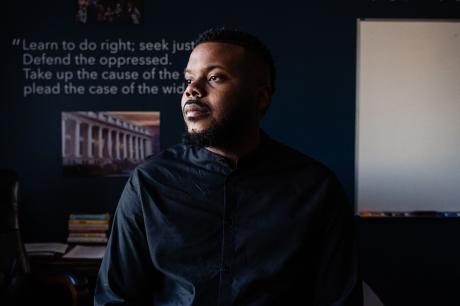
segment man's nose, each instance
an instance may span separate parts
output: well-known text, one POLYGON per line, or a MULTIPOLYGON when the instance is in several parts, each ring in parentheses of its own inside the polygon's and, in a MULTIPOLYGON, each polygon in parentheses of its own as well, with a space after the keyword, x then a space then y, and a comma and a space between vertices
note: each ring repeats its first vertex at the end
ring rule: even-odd
POLYGON ((185 91, 185 95, 190 98, 192 97, 196 97, 200 98, 204 96, 205 91, 197 80, 190 83, 188 85, 185 91))

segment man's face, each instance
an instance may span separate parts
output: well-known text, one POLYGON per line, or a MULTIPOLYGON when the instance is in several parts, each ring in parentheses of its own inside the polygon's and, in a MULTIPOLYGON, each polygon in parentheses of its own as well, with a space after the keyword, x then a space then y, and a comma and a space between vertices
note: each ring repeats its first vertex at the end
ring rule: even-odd
POLYGON ((246 50, 242 47, 230 44, 217 42, 206 42, 198 45, 191 54, 185 72, 185 78, 188 85, 182 96, 181 104, 184 120, 189 134, 203 133, 217 126, 227 129, 226 135, 230 129, 236 133, 241 133, 237 127, 258 124, 259 109, 257 109, 256 80, 251 70, 249 57, 246 50))

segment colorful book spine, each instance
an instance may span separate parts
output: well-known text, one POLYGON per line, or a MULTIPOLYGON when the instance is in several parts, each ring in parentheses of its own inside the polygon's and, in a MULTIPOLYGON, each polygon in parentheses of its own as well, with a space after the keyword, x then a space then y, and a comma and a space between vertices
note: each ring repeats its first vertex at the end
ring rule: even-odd
POLYGON ((79 230, 77 229, 86 230, 103 230, 105 231, 109 229, 109 224, 69 224, 69 230, 79 230))
POLYGON ((107 237, 106 233, 105 232, 93 233, 84 232, 82 233, 78 233, 70 232, 68 237, 75 237, 73 238, 80 237, 95 237, 99 238, 103 237, 107 237))
POLYGON ((92 224, 90 225, 97 224, 108 224, 109 222, 109 220, 69 220, 68 223, 71 224, 92 224))
POLYGON ((69 216, 69 220, 110 220, 110 215, 109 213, 105 213, 103 214, 70 214, 69 216))
POLYGON ((81 227, 69 226, 69 233, 104 233, 107 231, 109 227, 99 227, 99 226, 95 228, 93 227, 90 228, 86 227, 81 227))

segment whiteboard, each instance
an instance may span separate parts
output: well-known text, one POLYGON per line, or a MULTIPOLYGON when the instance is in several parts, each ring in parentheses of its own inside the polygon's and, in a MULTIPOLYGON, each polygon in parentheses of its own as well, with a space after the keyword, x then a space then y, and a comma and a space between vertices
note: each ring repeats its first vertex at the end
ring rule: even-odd
POLYGON ((358 20, 357 61, 356 155, 356 208, 358 212, 367 211, 410 211, 419 210, 460 211, 460 20, 371 20, 358 20))

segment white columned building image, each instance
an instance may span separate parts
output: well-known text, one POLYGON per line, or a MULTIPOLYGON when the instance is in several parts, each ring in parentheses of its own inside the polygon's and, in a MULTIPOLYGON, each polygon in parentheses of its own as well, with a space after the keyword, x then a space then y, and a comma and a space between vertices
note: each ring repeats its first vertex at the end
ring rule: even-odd
POLYGON ((147 157, 159 152, 159 112, 104 112, 80 111, 78 112, 63 112, 61 118, 62 153, 64 172, 68 174, 120 175, 128 175, 133 168, 147 157))

